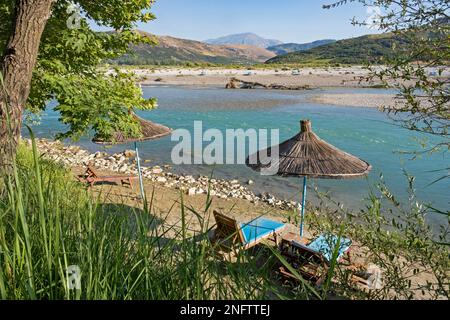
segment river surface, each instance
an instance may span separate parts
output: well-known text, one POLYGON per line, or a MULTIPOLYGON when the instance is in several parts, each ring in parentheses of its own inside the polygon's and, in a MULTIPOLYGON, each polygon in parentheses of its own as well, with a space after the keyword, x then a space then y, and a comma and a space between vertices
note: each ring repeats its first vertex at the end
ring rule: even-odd
MULTIPOLYGON (((147 112, 137 112, 141 117, 166 125, 174 129, 186 129, 193 132, 194 121, 202 121, 203 130, 214 128, 223 132, 227 129, 279 129, 281 142, 298 133, 300 119, 312 119, 313 130, 323 139, 341 149, 365 160, 374 167, 368 178, 353 180, 310 180, 310 190, 317 189, 352 209, 361 208, 370 191, 380 180, 381 175, 391 190, 401 201, 406 203, 408 198, 408 182, 404 172, 416 176, 415 189, 419 199, 442 209, 448 210, 450 206, 450 179, 431 184, 446 172, 436 170, 449 167, 450 160, 448 155, 444 154, 425 155, 411 161, 412 155, 403 153, 421 149, 417 140, 424 136, 396 126, 386 115, 375 109, 313 104, 306 99, 310 94, 339 92, 346 93, 387 93, 383 90, 363 89, 325 89, 312 92, 300 92, 249 90, 228 90, 211 88, 171 87, 158 86, 143 88, 145 97, 158 97, 159 109, 147 112)), ((261 176, 243 165, 223 165, 211 166, 205 165, 189 165, 173 166, 173 172, 195 175, 213 175, 219 178, 238 179, 244 184, 250 179, 256 182, 251 187, 256 193, 267 192, 283 198, 298 201, 302 179, 261 176)), ((159 140, 139 143, 141 157, 147 161, 145 165, 160 165, 171 164, 171 150, 178 143, 169 136, 159 140)), ((52 138, 58 132, 63 131, 65 127, 58 122, 58 114, 50 109, 43 116, 40 124, 32 126, 38 137, 52 138)), ((91 151, 105 149, 108 153, 134 148, 131 144, 105 148, 94 144, 90 141, 91 137, 85 137, 76 143, 91 151)), ((314 192, 310 192, 312 201, 317 201, 314 192)), ((202 151, 197 148, 191 152, 197 155, 202 151)))

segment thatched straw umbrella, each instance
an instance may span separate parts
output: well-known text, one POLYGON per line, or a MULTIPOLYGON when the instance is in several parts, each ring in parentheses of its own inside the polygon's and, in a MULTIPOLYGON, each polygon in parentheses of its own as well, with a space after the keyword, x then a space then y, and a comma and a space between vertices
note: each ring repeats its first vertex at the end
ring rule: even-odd
POLYGON ((94 137, 93 142, 100 144, 110 144, 108 145, 116 144, 120 144, 134 142, 138 142, 142 141, 158 139, 168 135, 173 131, 169 128, 160 124, 154 123, 150 121, 142 119, 133 113, 132 115, 139 124, 141 131, 142 137, 128 137, 122 132, 118 131, 112 134, 112 135, 108 140, 104 140, 98 137, 94 137))
MULTIPOLYGON (((306 198, 306 194, 307 178, 344 179, 356 178, 367 175, 372 168, 370 164, 352 155, 342 151, 321 139, 311 130, 311 123, 308 119, 301 121, 301 132, 292 138, 284 142, 279 145, 279 153, 278 165, 278 175, 286 177, 288 176, 303 177, 303 188, 301 214, 301 225, 300 230, 301 236, 303 236, 304 214, 306 198)), ((247 166, 257 171, 274 165, 274 163, 267 165, 262 164, 260 159, 266 155, 270 157, 273 147, 272 147, 247 158, 247 166), (250 159, 256 159, 255 163, 251 163, 250 159)))
POLYGON ((140 125, 142 137, 127 137, 124 133, 120 132, 115 132, 109 140, 104 140, 94 136, 93 142, 99 144, 103 144, 107 145, 129 143, 134 142, 135 149, 136 155, 136 161, 138 168, 139 180, 140 184, 140 188, 142 199, 145 199, 144 189, 142 175, 140 164, 139 151, 137 144, 137 142, 149 140, 153 140, 161 138, 170 134, 173 130, 165 126, 151 122, 152 121, 145 120, 139 117, 134 113, 130 109, 130 113, 140 125))

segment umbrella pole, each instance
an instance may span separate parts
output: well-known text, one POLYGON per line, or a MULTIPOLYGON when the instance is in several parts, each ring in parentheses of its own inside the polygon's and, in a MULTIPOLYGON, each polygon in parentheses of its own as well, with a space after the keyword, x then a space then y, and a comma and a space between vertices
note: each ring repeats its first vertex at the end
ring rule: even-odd
POLYGON ((306 202, 307 183, 307 178, 305 175, 303 182, 303 189, 302 198, 301 213, 301 217, 300 232, 300 236, 303 237, 304 229, 304 218, 306 202))
POLYGON ((141 195, 143 200, 145 200, 144 186, 143 184, 142 173, 140 164, 139 151, 137 146, 137 142, 133 143, 135 144, 136 160, 138 171, 139 178, 140 188, 141 195))

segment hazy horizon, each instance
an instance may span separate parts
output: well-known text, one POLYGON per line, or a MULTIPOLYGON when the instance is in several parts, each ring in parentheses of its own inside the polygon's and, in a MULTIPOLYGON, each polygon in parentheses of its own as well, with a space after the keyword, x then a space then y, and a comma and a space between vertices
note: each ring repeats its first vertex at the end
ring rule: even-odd
MULTIPOLYGON (((245 0, 157 0, 150 11, 156 16, 156 20, 138 24, 135 28, 160 36, 169 36, 200 41, 236 34, 253 33, 266 39, 280 40, 284 43, 306 43, 324 39, 340 40, 380 32, 366 27, 356 27, 351 24, 351 19, 355 17, 364 22, 369 16, 367 9, 359 3, 352 3, 329 10, 323 9, 321 5, 333 3, 333 0, 319 0, 315 1, 305 0, 245 0)), ((95 27, 101 31, 103 28, 95 27)))

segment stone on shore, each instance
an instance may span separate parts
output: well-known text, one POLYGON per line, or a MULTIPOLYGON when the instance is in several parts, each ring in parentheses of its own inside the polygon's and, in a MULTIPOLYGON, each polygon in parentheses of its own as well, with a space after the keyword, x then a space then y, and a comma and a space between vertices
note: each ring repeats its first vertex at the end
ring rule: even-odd
MULTIPOLYGON (((168 188, 174 188, 186 193, 190 196, 202 194, 208 194, 223 199, 244 199, 252 203, 262 202, 281 209, 291 209, 295 208, 299 205, 297 202, 278 199, 274 196, 267 193, 259 195, 255 195, 252 191, 240 184, 239 180, 236 179, 229 181, 217 179, 211 179, 206 176, 201 176, 197 178, 191 175, 179 175, 172 172, 164 171, 169 169, 170 165, 164 165, 162 170, 162 166, 155 166, 151 168, 141 166, 143 178, 162 184, 168 188)), ((85 167, 89 165, 94 166, 101 170, 107 170, 122 174, 137 175, 137 166, 134 160, 136 153, 132 150, 126 150, 120 153, 112 154, 99 151, 92 153, 82 149, 78 146, 64 146, 61 142, 38 139, 37 144, 38 149, 42 156, 46 158, 60 163, 66 166, 81 166, 85 167)), ((247 185, 254 185, 254 180, 248 180, 247 185)), ((26 144, 31 145, 31 140, 24 139, 26 144)))

